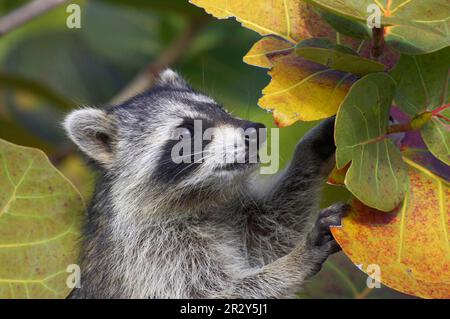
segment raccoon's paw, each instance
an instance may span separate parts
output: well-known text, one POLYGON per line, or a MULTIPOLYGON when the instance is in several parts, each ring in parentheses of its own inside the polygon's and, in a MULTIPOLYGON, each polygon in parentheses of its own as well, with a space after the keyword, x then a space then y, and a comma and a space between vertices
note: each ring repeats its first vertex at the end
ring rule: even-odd
POLYGON ((310 152, 311 152, 317 156, 322 160, 326 160, 330 158, 334 153, 336 148, 334 140, 334 134, 335 116, 333 116, 324 120, 309 131, 302 139, 299 144, 299 148, 308 148, 310 152))
POLYGON ((341 219, 349 210, 350 206, 345 203, 337 203, 321 211, 312 229, 307 238, 307 242, 315 260, 315 265, 313 268, 313 274, 317 273, 320 270, 323 263, 328 257, 328 256, 341 250, 340 247, 334 239, 331 233, 330 226, 341 226, 341 219))
POLYGON ((350 207, 347 203, 336 203, 320 212, 312 230, 311 234, 311 243, 315 246, 320 247, 334 240, 331 233, 330 227, 337 226, 341 226, 341 219, 348 211, 350 207))

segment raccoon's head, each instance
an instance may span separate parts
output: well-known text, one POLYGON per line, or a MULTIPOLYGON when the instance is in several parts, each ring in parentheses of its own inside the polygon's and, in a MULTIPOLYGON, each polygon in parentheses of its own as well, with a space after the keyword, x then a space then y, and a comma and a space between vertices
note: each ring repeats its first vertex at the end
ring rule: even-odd
POLYGON ((258 167, 258 150, 265 139, 264 125, 237 118, 231 115, 211 98, 191 89, 179 75, 169 69, 161 74, 157 83, 151 90, 124 103, 106 110, 91 108, 85 108, 74 111, 65 118, 64 126, 70 138, 85 154, 99 164, 120 188, 124 192, 135 196, 158 193, 162 196, 184 202, 190 198, 201 199, 200 192, 204 195, 226 195, 227 190, 241 182, 258 167))

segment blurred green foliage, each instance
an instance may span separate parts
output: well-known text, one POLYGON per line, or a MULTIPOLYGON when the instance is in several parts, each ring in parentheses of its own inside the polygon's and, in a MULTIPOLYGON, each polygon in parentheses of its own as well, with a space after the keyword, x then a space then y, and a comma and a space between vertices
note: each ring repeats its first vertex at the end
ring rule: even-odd
MULTIPOLYGON (((259 38, 257 34, 242 27, 233 20, 218 21, 210 18, 201 9, 189 4, 187 0, 79 0, 70 2, 79 4, 82 9, 82 29, 67 29, 66 24, 67 15, 65 6, 61 6, 0 38, 0 138, 18 144, 42 149, 65 175, 78 187, 87 200, 93 189, 94 176, 70 145, 64 135, 60 125, 62 117, 70 109, 85 105, 105 106, 144 68, 150 63, 157 60, 167 47, 183 34, 184 30, 200 21, 204 24, 200 31, 193 36, 175 64, 171 66, 182 74, 195 88, 213 96, 235 115, 254 121, 262 122, 269 127, 275 127, 271 114, 259 108, 257 102, 262 89, 270 82, 266 70, 255 68, 242 62, 242 57, 259 38)), ((324 266, 324 270, 310 282, 301 296, 321 298, 337 297, 354 298, 355 285, 359 288, 366 277, 344 255, 340 254, 324 266)), ((316 123, 299 123, 280 130, 280 160, 283 165, 288 161, 296 144, 301 136, 316 123)), ((323 206, 339 200, 347 200, 348 194, 345 188, 326 186, 323 198, 323 206)), ((0 5, 0 17, 28 1, 23 0, 1 0, 0 5)), ((384 287, 372 296, 403 296, 384 287)))

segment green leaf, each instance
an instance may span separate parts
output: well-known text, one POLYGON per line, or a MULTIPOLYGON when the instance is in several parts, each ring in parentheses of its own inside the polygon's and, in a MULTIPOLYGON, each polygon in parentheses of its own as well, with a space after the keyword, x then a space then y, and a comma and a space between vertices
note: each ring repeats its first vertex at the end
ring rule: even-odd
MULTIPOLYGON (((424 125, 421 130, 421 134, 424 141, 427 146, 433 155, 437 157, 440 160, 450 166, 450 124, 441 119, 432 116, 431 120, 424 125)), ((440 113, 450 119, 450 109, 448 109, 440 113)))
POLYGON ((302 41, 295 48, 297 55, 298 55, 306 59, 326 66, 330 68, 362 76, 371 73, 380 72, 384 70, 384 65, 374 61, 359 56, 350 49, 346 47, 333 45, 329 40, 322 38, 313 38, 302 41))
MULTIPOLYGON (((397 82, 397 90, 395 98, 395 103, 404 111, 413 117, 424 112, 431 112, 450 101, 448 94, 449 84, 450 48, 444 49, 427 55, 415 56, 402 55, 398 65, 392 70, 391 75, 397 82)), ((450 131, 449 124, 437 117, 433 116, 421 129, 421 134, 427 146, 434 155, 446 164, 450 165, 450 131)), ((449 108, 440 113, 444 116, 450 117, 449 108)))
POLYGON ((367 26, 367 25, 358 21, 353 20, 345 18, 330 11, 324 10, 318 8, 317 10, 320 15, 329 25, 333 27, 333 29, 342 34, 350 36, 354 38, 362 39, 367 40, 371 39, 371 30, 367 26))
MULTIPOLYGON (((386 43, 393 48, 398 51, 405 54, 415 54, 417 55, 434 52, 450 45, 450 37, 448 31, 450 27, 450 18, 439 20, 436 16, 437 22, 432 21, 412 23, 408 18, 394 20, 397 24, 386 28, 385 39, 386 43)), ((450 16, 450 11, 447 10, 447 11, 450 16)))
POLYGON ((371 0, 343 0, 339 1, 331 0, 307 0, 321 8, 332 12, 335 14, 366 23, 367 18, 373 13, 367 12, 368 6, 376 3, 382 11, 381 24, 386 27, 385 40, 389 45, 403 53, 412 54, 420 54, 433 52, 450 45, 450 37, 448 31, 450 27, 450 7, 446 0, 409 1, 399 0, 381 0, 375 2, 371 0))
POLYGON ((343 0, 339 1, 331 0, 306 0, 306 1, 318 6, 320 8, 351 19, 358 20, 363 22, 366 21, 368 14, 367 7, 374 2, 370 0, 343 0))
POLYGON ((38 150, 19 146, 0 140, 0 298, 63 298, 67 296, 71 289, 67 287, 66 280, 69 274, 65 271, 69 265, 77 263, 79 252, 79 240, 81 223, 85 209, 81 196, 71 183, 51 165, 44 153, 38 150))
POLYGON ((418 56, 402 55, 399 62, 390 74, 397 83, 397 91, 395 97, 395 103, 405 112, 413 116, 425 111, 431 111, 449 101, 446 92, 448 85, 448 75, 450 63, 450 47, 437 52, 425 55, 418 56))
POLYGON ((386 134, 388 126, 391 103, 395 93, 395 82, 390 76, 384 73, 373 73, 362 78, 353 85, 337 113, 335 137, 337 146, 336 155, 337 168, 343 168, 349 161, 352 161, 345 178, 345 185, 358 199, 367 205, 382 211, 392 211, 403 199, 407 184, 406 168, 401 156, 400 152, 386 134))

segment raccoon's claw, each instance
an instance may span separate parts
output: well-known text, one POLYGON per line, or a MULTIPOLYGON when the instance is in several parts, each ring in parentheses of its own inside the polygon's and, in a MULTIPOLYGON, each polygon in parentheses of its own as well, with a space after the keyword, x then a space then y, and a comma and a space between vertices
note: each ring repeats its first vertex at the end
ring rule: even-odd
POLYGON ((341 248, 332 236, 330 226, 341 226, 341 218, 349 211, 349 205, 344 203, 337 203, 321 211, 315 223, 313 228, 308 236, 307 241, 313 254, 313 264, 311 270, 310 276, 312 276, 319 272, 324 262, 325 262, 329 255, 333 254, 341 250, 341 248))
POLYGON ((335 226, 341 226, 341 218, 347 213, 349 209, 349 205, 345 203, 337 203, 325 209, 320 212, 315 224, 310 234, 310 242, 313 246, 318 247, 329 246, 330 252, 331 254, 339 250, 339 246, 335 243, 331 233, 330 227, 335 226))

